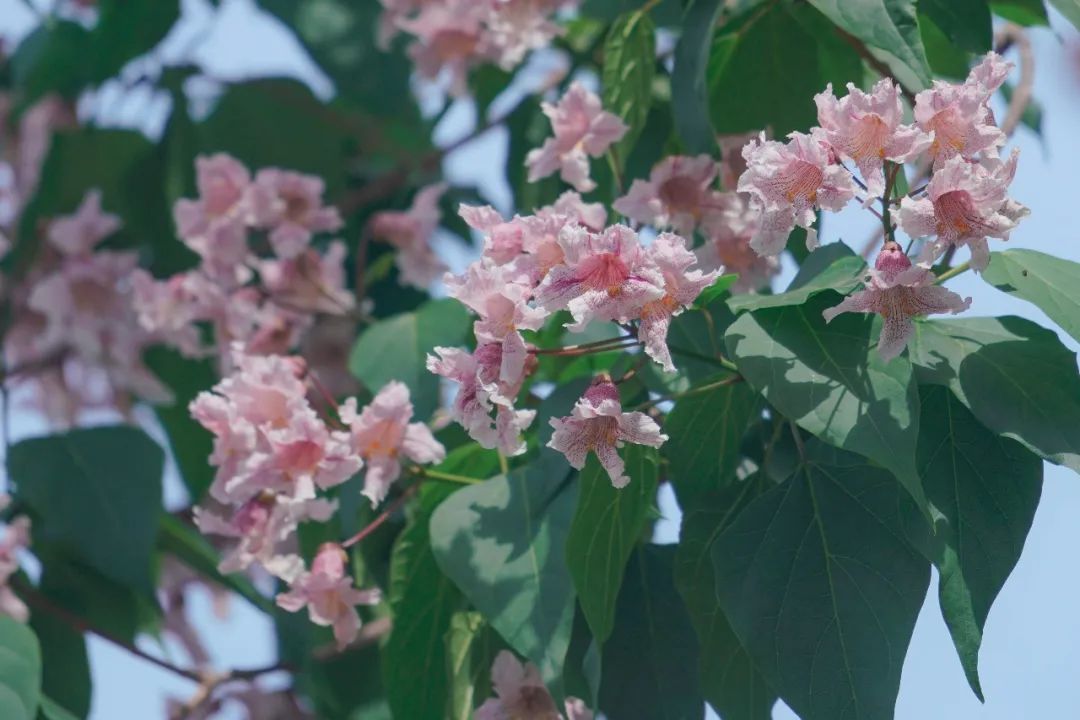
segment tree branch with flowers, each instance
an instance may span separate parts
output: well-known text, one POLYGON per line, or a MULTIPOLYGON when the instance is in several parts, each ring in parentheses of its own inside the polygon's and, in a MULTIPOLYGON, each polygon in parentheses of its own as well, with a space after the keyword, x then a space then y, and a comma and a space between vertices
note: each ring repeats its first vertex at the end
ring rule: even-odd
POLYGON ((725 720, 766 719, 780 699, 804 720, 893 718, 905 653, 936 567, 939 605, 972 691, 983 699, 978 660, 987 614, 1019 558, 1040 498, 1044 461, 1080 470, 1080 373, 1055 332, 1018 317, 973 317, 981 296, 962 297, 949 282, 966 272, 1041 309, 1065 333, 1080 340, 1080 266, 1036 250, 1003 249, 1030 211, 1009 193, 1021 156, 1007 141, 1033 101, 1031 34, 1047 21, 1040 1, 1026 15, 978 0, 950 10, 938 3, 501 0, 385 0, 323 7, 263 0, 334 86, 320 95, 291 79, 219 80, 193 56, 174 61, 153 48, 185 19, 177 2, 61 2, 0 62, 3 402, 8 486, 0 504, 0 643, 19 659, 0 675, 2 717, 88 718, 92 696, 85 637, 95 636, 191 684, 189 695, 161 700, 165 718, 212 718, 240 707, 251 718, 704 718, 708 707, 725 720), (278 657, 221 668, 193 619, 187 597, 200 586, 223 615, 238 601, 266 616, 278 657), (453 160, 498 134, 510 200, 494 203, 451 171, 453 160), (105 99, 147 86, 168 102, 162 125, 119 128, 105 99), (836 213, 870 213, 881 230, 861 258, 829 229, 836 213), (454 106, 475 108, 475 125, 439 147, 454 106), (657 543, 660 516, 681 518, 676 542, 657 543), (87 66, 59 61, 75 48, 87 66), (28 417, 48 430, 25 433, 28 417))

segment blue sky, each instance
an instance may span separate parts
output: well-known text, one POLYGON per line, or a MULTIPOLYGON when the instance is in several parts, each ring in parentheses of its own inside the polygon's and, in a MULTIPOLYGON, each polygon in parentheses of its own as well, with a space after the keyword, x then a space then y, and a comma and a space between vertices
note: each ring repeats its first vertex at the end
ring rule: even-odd
MULTIPOLYGON (((1002 720, 1079 717, 1073 692, 1080 677, 1080 573, 1075 554, 1080 544, 1080 478, 1070 471, 1048 464, 1041 503, 1022 559, 993 607, 986 626, 980 666, 986 704, 980 704, 968 688, 936 603, 936 576, 919 620, 905 666, 896 713, 897 719, 1002 720)), ((1033 32, 1037 66, 1035 96, 1045 108, 1043 140, 1022 129, 1012 141, 1023 151, 1012 195, 1033 211, 1013 235, 1009 246, 1039 249, 1080 262, 1080 222, 1077 217, 1080 164, 1080 56, 1076 35, 1060 17, 1053 17, 1056 34, 1045 30, 1033 32)), ((161 51, 169 60, 195 46, 194 55, 216 77, 227 79, 251 74, 296 76, 312 84, 323 95, 331 89, 284 28, 255 9, 252 0, 224 0, 222 12, 215 18, 203 0, 184 0, 185 21, 161 51)), ((163 717, 164 695, 187 697, 192 685, 91 637, 89 646, 94 677, 93 720, 163 717)), ((234 600, 230 618, 224 623, 214 618, 207 595, 197 591, 191 598, 192 614, 220 668, 260 666, 273 658, 273 638, 270 624, 241 600, 234 600)), ((505 152, 505 136, 494 130, 449 158, 445 170, 453 181, 480 183, 505 210, 510 197, 499 172, 505 152)), ((1017 314, 1054 327, 1040 311, 995 290, 970 273, 950 282, 951 289, 974 298, 971 313, 977 315, 1017 314)), ((860 248, 876 219, 852 207, 839 217, 827 216, 823 239, 843 238, 860 248)), ((33 21, 22 0, 0 0, 0 37, 18 38, 33 21)), ((472 112, 464 105, 451 112, 437 134, 440 140, 449 140, 468 130, 472 112)), ((110 109, 124 120, 154 124, 153 112, 147 120, 145 97, 110 109)), ((678 528, 677 509, 664 502, 668 517, 660 532, 672 540, 678 528)), ((17 431, 21 436, 42 430, 32 417, 19 417, 17 431)), ((176 503, 184 500, 174 477, 167 495, 176 503)), ((796 717, 780 704, 773 716, 778 720, 796 717)), ((187 658, 171 644, 165 650, 182 663, 187 658)), ((1080 349, 1075 341, 1059 332, 1068 348, 1080 349)), ((233 711, 221 717, 243 717, 233 711)))

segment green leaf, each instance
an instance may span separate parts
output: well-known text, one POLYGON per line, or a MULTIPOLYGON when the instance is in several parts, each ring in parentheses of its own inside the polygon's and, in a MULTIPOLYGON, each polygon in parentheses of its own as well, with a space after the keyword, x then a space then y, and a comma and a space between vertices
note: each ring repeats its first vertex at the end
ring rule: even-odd
POLYGON ((1076 355, 1061 344, 1056 334, 1030 321, 1012 316, 998 318, 972 318, 919 322, 908 351, 920 382, 948 386, 984 426, 997 433, 1017 440, 1047 460, 1080 471, 1080 377, 1077 372, 1076 355))
MULTIPOLYGON (((151 600, 133 590, 106 577, 101 573, 78 562, 68 552, 37 540, 35 536, 35 551, 42 563, 42 573, 38 587, 41 592, 67 611, 115 637, 133 643, 141 625, 156 625, 156 605, 150 606, 151 600)), ((50 661, 46 649, 46 665, 50 661)))
POLYGON ((1043 0, 992 0, 989 4, 993 13, 1005 19, 1023 26, 1049 26, 1049 21, 1043 0))
POLYGON ((719 359, 724 353, 723 334, 734 319, 734 315, 723 301, 717 301, 705 307, 691 309, 672 319, 667 338, 677 369, 684 372, 696 384, 724 369, 719 359))
POLYGON ((752 500, 772 486, 764 475, 758 474, 705 495, 683 517, 675 558, 674 575, 676 586, 685 603, 700 642, 699 674, 701 687, 706 700, 726 720, 770 720, 777 695, 767 684, 738 640, 717 601, 715 573, 711 561, 711 547, 716 539, 752 500))
POLYGON ((904 85, 915 90, 929 86, 932 78, 919 33, 914 0, 809 0, 840 28, 854 37, 880 56, 904 85))
POLYGON ((48 94, 55 92, 68 99, 74 99, 90 82, 88 67, 85 61, 90 51, 91 44, 89 32, 77 22, 66 20, 55 20, 47 23, 42 23, 21 41, 11 59, 11 69, 14 85, 21 91, 18 108, 23 111, 48 94))
POLYGON ((46 720, 77 720, 77 716, 46 695, 41 696, 40 709, 46 720))
POLYGON ((842 314, 826 325, 821 312, 839 301, 835 293, 822 293, 802 305, 763 310, 742 314, 728 330, 725 339, 729 352, 746 380, 785 416, 794 419, 801 427, 840 448, 860 452, 894 473, 922 508, 926 503, 915 467, 915 454, 918 431, 918 397, 910 364, 904 357, 882 362, 871 338, 872 319, 864 315, 842 314))
POLYGON ((704 385, 718 384, 708 391, 695 393, 679 399, 665 421, 664 429, 669 438, 662 448, 663 455, 668 458, 671 467, 670 478, 681 506, 692 507, 702 495, 731 484, 741 457, 740 444, 752 421, 760 415, 757 394, 744 382, 718 385, 732 375, 726 373, 706 381, 704 385))
POLYGON ((620 16, 613 24, 605 41, 602 79, 604 107, 624 120, 629 129, 618 145, 620 157, 625 161, 644 128, 652 102, 652 86, 656 68, 655 27, 648 15, 640 12, 634 12, 620 16))
POLYGON ((939 602, 971 687, 979 699, 983 699, 978 674, 978 654, 984 625, 992 603, 1019 559, 1039 501, 1042 486, 1043 462, 1017 442, 997 435, 983 427, 946 387, 926 386, 921 389, 921 416, 918 460, 927 495, 940 517, 936 523, 936 535, 943 544, 940 556, 934 559, 940 571, 939 602))
POLYGON ((685 720, 704 718, 704 703, 695 670, 698 652, 696 637, 685 607, 675 588, 672 571, 675 545, 644 545, 632 555, 618 600, 616 625, 613 633, 603 647, 600 692, 600 709, 609 720, 685 720))
MULTIPOLYGON (((70 708, 72 716, 86 718, 90 710, 92 689, 89 661, 84 635, 54 615, 42 612, 33 612, 30 625, 38 639, 42 657, 42 675, 41 692, 55 698, 66 708, 70 708)), ((42 697, 43 710, 47 699, 42 697)))
POLYGON ((92 53, 83 61, 89 61, 91 81, 99 83, 117 74, 127 63, 151 50, 165 37, 180 16, 180 0, 100 0, 96 3, 98 11, 98 20, 91 33, 92 53))
POLYGON ((757 295, 747 294, 735 296, 728 300, 728 308, 737 313, 746 310, 757 310, 803 304, 811 297, 826 290, 832 290, 845 295, 860 285, 866 269, 866 262, 843 243, 832 243, 817 249, 808 255, 786 292, 773 295, 757 295))
POLYGON ((411 126, 418 125, 419 117, 412 94, 400 90, 408 85, 412 65, 401 51, 387 52, 377 47, 375 40, 382 6, 378 3, 358 2, 351 0, 307 0, 301 3, 290 0, 258 0, 261 7, 276 16, 291 29, 311 56, 334 82, 337 95, 351 104, 373 114, 393 117, 395 123, 411 126), (379 72, 369 72, 377 65, 379 72))
POLYGON ((982 274, 982 278, 1000 290, 1030 302, 1038 307, 1075 339, 1080 341, 1080 263, 1032 250, 1015 249, 991 254, 990 264, 982 274))
POLYGON ((274 611, 274 604, 257 590, 244 573, 224 575, 217 570, 220 556, 203 536, 194 528, 186 524, 171 514, 162 514, 160 518, 157 545, 159 549, 172 555, 203 577, 207 578, 235 592, 246 599, 256 608, 271 615, 274 611))
MULTIPOLYGON (((579 11, 581 15, 606 21, 613 21, 620 15, 624 13, 639 10, 644 3, 639 0, 584 0, 579 11)), ((682 19, 682 3, 678 0, 661 0, 650 10, 655 20, 659 25, 676 24, 682 19)))
POLYGON ((1048 0, 1052 6, 1058 10, 1074 27, 1080 29, 1080 0, 1048 0))
POLYGON ((993 40, 991 12, 986 0, 919 0, 918 6, 919 12, 924 13, 939 27, 950 41, 964 50, 979 54, 986 53, 991 49, 993 40))
POLYGON ((210 361, 185 358, 173 349, 161 345, 149 349, 145 355, 145 360, 150 370, 166 384, 173 393, 174 401, 169 405, 155 405, 153 409, 167 436, 172 453, 192 502, 200 501, 213 481, 214 469, 208 461, 213 449, 213 437, 207 429, 192 418, 189 409, 190 404, 200 392, 210 389, 218 378, 210 361))
POLYGON ((437 509, 431 519, 431 548, 440 567, 515 651, 537 664, 546 682, 556 682, 561 675, 570 635, 573 612, 573 583, 566 561, 566 543, 577 494, 564 461, 549 455, 526 467, 458 491, 437 509))
POLYGON ((706 307, 723 297, 738 280, 739 276, 736 274, 730 273, 721 276, 709 287, 700 293, 693 305, 700 308, 706 307))
POLYGON ((586 466, 580 473, 580 496, 566 542, 566 559, 582 610, 597 642, 602 644, 611 634, 615 618, 615 606, 627 561, 642 535, 648 513, 656 500, 658 470, 655 450, 637 445, 629 445, 622 450, 630 483, 623 489, 616 489, 594 455, 590 455, 586 466))
POLYGON ((382 652, 383 679, 394 718, 441 718, 447 709, 450 686, 446 672, 447 644, 446 637, 454 613, 462 609, 463 601, 453 582, 440 570, 433 553, 429 525, 432 513, 455 489, 440 485, 422 487, 420 508, 395 543, 392 555, 389 600, 395 624, 382 652), (428 669, 418 674, 418 668, 428 669))
POLYGON ((7 616, 0 615, 0 715, 7 720, 34 720, 39 705, 41 677, 41 656, 38 642, 33 632, 26 626, 7 616))
POLYGON ((450 720, 471 720, 475 706, 480 704, 478 700, 490 695, 490 679, 491 667, 499 646, 498 639, 480 614, 476 612, 460 612, 453 615, 447 635, 447 670, 450 681, 450 720))
POLYGON ((691 0, 686 8, 681 35, 675 50, 674 68, 671 80, 672 104, 676 129, 689 153, 712 153, 716 147, 716 140, 710 116, 706 71, 709 61, 714 27, 722 6, 721 0, 691 0))
POLYGON ((837 718, 892 719, 904 658, 929 581, 929 564, 904 541, 905 524, 914 512, 910 500, 891 475, 860 458, 811 440, 807 445, 804 465, 793 478, 752 501, 713 543, 712 556, 719 602, 742 644, 771 685, 803 720, 833 720, 837 718))
POLYGON ((812 97, 830 82, 842 88, 845 82, 861 80, 862 64, 854 50, 836 36, 830 24, 812 7, 774 3, 755 7, 742 16, 724 25, 715 38, 710 54, 708 73, 710 108, 713 126, 721 133, 742 133, 769 127, 778 137, 794 130, 807 130, 816 123, 816 112, 812 97))
POLYGON ((919 17, 920 33, 929 63, 934 73, 961 81, 969 74, 971 54, 950 41, 932 19, 921 13, 919 17))
POLYGON ((39 718, 43 716, 46 720, 78 720, 77 716, 66 709, 62 705, 45 695, 41 695, 40 712, 39 718))
POLYGON ((154 589, 151 559, 161 505, 164 453, 144 432, 125 426, 74 429, 66 434, 24 440, 11 448, 8 464, 10 475, 17 485, 18 496, 31 507, 38 522, 35 531, 45 539, 63 546, 87 564, 107 577, 151 597, 154 589))
POLYGON ((416 311, 405 313, 374 323, 361 334, 353 348, 349 362, 350 371, 372 392, 376 394, 390 380, 398 380, 408 385, 418 418, 428 418, 439 405, 439 379, 426 369, 426 357, 437 346, 458 346, 463 344, 473 321, 463 304, 449 298, 427 302, 416 311))
POLYGON ((318 100, 307 86, 295 79, 267 78, 231 84, 207 119, 198 126, 201 150, 207 154, 224 149, 254 170, 270 166, 276 166, 318 175, 325 181, 329 200, 344 187, 349 158, 354 154, 358 139, 371 128, 359 118, 338 107, 327 106, 318 100))

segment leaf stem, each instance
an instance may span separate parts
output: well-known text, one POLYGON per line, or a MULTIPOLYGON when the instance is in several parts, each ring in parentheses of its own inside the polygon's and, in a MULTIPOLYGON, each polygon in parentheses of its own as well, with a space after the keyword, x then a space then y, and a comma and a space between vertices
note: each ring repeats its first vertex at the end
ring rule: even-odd
POLYGON ((436 480, 440 480, 462 484, 470 485, 482 483, 484 479, 475 478, 423 468, 415 468, 414 473, 423 478, 436 480))
POLYGON ((736 373, 740 372, 737 365, 726 358, 722 356, 710 356, 690 350, 674 346, 669 345, 670 352, 692 358, 721 367, 736 373))
POLYGON ((741 382, 746 379, 740 374, 735 374, 721 380, 703 385, 681 392, 671 394, 653 399, 642 403, 634 407, 633 410, 642 410, 656 405, 663 402, 677 400, 741 382))
POLYGON ((963 273, 970 269, 970 261, 966 261, 943 272, 937 279, 935 284, 939 285, 954 277, 963 273))
POLYGON ((626 345, 626 348, 639 343, 635 335, 629 334, 615 338, 610 338, 583 344, 566 346, 554 348, 534 348, 529 350, 532 354, 541 355, 572 355, 587 354, 593 352, 602 352, 622 348, 620 344, 629 341, 634 341, 626 345))

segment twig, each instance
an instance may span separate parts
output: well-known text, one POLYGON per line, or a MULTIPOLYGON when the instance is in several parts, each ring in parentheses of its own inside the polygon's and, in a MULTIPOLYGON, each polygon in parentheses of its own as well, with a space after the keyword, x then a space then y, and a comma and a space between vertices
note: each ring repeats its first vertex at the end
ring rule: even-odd
POLYGON ((413 473, 423 478, 429 479, 440 480, 462 484, 472 485, 484 482, 483 479, 476 478, 438 471, 425 468, 417 467, 413 469, 413 473))
POLYGON ((789 420, 789 424, 796 447, 801 461, 805 462, 806 456, 805 447, 799 429, 794 420, 789 420))
POLYGON ((538 355, 554 355, 558 356, 586 354, 623 348, 622 343, 632 342, 624 347, 629 347, 640 342, 632 333, 624 336, 575 345, 553 348, 531 348, 528 352, 538 355))
POLYGON ((370 535, 383 524, 407 502, 416 492, 419 487, 419 483, 415 483, 409 487, 377 517, 354 535, 340 544, 344 548, 348 548, 358 543, 370 535))
POLYGON ((156 666, 193 682, 203 683, 206 679, 204 674, 192 669, 182 668, 145 652, 134 645, 104 630, 94 627, 91 623, 60 606, 28 583, 18 578, 12 578, 11 585, 32 609, 41 611, 54 617, 78 632, 92 634, 156 666))
POLYGON ((685 356, 715 365, 737 373, 739 372, 737 365, 722 356, 711 356, 691 350, 669 345, 669 349, 672 353, 685 356))

